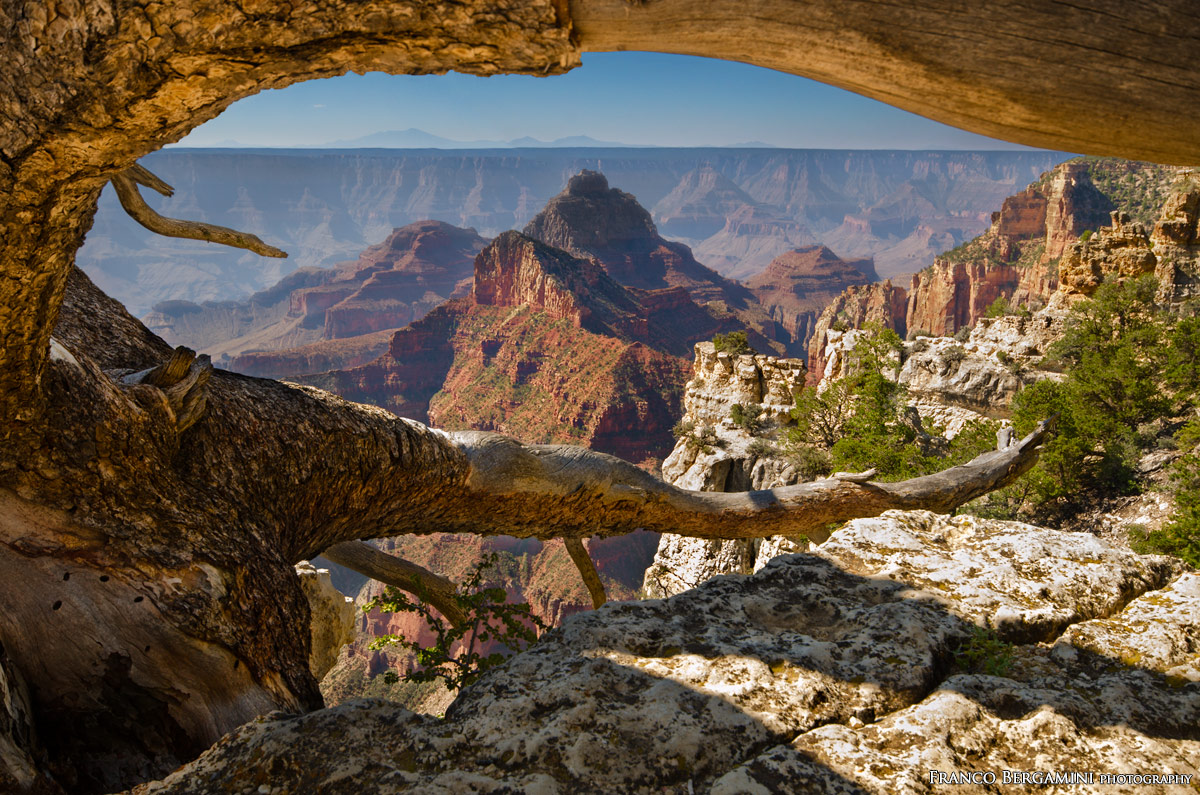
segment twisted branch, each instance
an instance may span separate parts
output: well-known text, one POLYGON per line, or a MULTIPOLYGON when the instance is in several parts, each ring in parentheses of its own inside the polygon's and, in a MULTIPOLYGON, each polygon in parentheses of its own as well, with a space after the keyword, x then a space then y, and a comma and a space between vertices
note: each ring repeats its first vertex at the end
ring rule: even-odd
POLYGON ((453 625, 458 626, 467 620, 454 598, 458 587, 450 580, 411 562, 383 552, 370 545, 360 541, 350 541, 333 545, 320 553, 328 560, 383 583, 411 593, 434 608, 453 625))
POLYGON ((135 165, 129 169, 113 176, 111 182, 122 206, 132 218, 149 230, 163 236, 207 241, 248 250, 263 256, 279 258, 287 258, 287 253, 265 243, 255 235, 212 224, 170 218, 160 215, 147 205, 136 185, 147 186, 166 196, 174 194, 172 187, 140 165, 135 165))
POLYGON ((580 538, 572 535, 564 538, 566 548, 572 560, 575 564, 591 596, 594 608, 599 609, 607 600, 606 593, 594 564, 580 538))

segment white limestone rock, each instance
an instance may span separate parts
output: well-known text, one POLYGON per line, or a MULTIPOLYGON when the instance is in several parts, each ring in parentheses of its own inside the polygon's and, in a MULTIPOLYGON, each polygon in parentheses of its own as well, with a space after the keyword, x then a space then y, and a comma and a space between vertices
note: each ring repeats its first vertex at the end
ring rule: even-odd
POLYGON ((949 610, 975 624, 992 628, 1008 640, 1030 642, 1054 637, 1069 624, 1117 612, 1133 595, 1162 587, 1183 569, 1177 560, 1162 556, 1141 556, 1086 534, 1050 530, 1014 522, 982 519, 971 516, 950 517, 926 511, 889 511, 876 518, 852 520, 813 551, 860 576, 891 578, 943 596, 949 610))
POLYGON ((311 615, 311 648, 309 660, 310 671, 319 682, 334 665, 342 648, 355 639, 355 608, 353 599, 342 594, 333 586, 329 570, 317 568, 307 561, 302 561, 294 567, 309 603, 311 615))
MULTIPOLYGON (((753 576, 724 575, 671 599, 616 603, 573 618, 463 692, 440 721, 381 702, 360 702, 299 717, 276 714, 242 728, 166 780, 139 789, 138 793, 196 793, 349 791, 366 795, 399 792, 861 792, 896 793, 946 791, 927 783, 928 771, 1072 770, 1193 773, 1199 764, 1200 684, 1178 673, 1195 670, 1191 638, 1168 646, 1166 639, 1195 619, 1196 574, 1165 582, 1179 566, 1114 549, 1090 537, 1011 523, 898 512, 848 525, 813 553, 778 557, 753 576), (1016 647, 1014 662, 1003 677, 956 670, 955 653, 977 624, 991 623, 1010 638, 1037 638, 1045 643, 1016 647), (1108 637, 1120 638, 1120 650, 1105 650, 1108 637), (1150 663, 1122 662, 1136 652, 1150 663)), ((1187 791, 1156 786, 1142 792, 1187 791)))

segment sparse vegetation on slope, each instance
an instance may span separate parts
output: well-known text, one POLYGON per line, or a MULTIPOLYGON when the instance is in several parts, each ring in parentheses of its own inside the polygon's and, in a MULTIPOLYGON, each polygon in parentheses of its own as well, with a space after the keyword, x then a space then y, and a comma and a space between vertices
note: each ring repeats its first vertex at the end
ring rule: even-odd
POLYGON ((858 471, 877 468, 879 480, 899 480, 935 472, 966 461, 995 446, 995 424, 988 422, 969 423, 952 441, 940 436, 939 428, 927 433, 913 409, 906 408, 907 389, 896 381, 902 345, 896 332, 876 326, 868 326, 849 354, 841 376, 819 389, 809 388, 798 394, 793 415, 797 426, 788 433, 794 462, 806 473, 817 477, 835 470, 858 471))
POLYGON ((1136 280, 1103 283, 1092 298, 1074 306, 1063 338, 1051 348, 1048 366, 1064 372, 1062 380, 1042 380, 1024 388, 1014 399, 1013 422, 1018 435, 1049 414, 1058 414, 1057 434, 1044 447, 1039 463, 1016 484, 983 499, 971 509, 984 515, 1044 521, 1068 519, 1081 511, 1098 494, 1136 494, 1147 486, 1137 466, 1144 454, 1162 447, 1189 450, 1171 466, 1171 486, 1178 508, 1168 525, 1147 535, 1134 532, 1131 539, 1137 549, 1174 554, 1195 565, 1200 564, 1200 460, 1194 447, 1200 438, 1195 414, 1200 396, 1200 322, 1194 305, 1173 313, 1155 303, 1156 282, 1149 276, 1136 280))

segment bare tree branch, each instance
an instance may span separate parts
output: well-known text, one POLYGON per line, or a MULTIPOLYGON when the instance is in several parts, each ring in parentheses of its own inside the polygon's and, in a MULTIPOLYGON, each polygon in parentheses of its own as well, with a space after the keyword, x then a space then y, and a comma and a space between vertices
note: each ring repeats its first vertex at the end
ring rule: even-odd
POLYGON ((458 588, 452 581, 411 562, 383 552, 370 545, 360 541, 351 541, 333 545, 320 553, 328 560, 388 585, 398 588, 414 595, 426 602, 440 613, 453 625, 460 625, 466 621, 466 617, 454 599, 458 588))
POLYGON ((125 174, 138 184, 152 189, 164 196, 169 197, 174 195, 174 188, 144 167, 136 163, 126 170, 125 174))
POLYGON ((174 189, 143 167, 136 166, 113 176, 111 182, 122 206, 128 214, 146 228, 158 234, 170 237, 202 240, 249 250, 263 256, 279 258, 287 257, 286 252, 268 245, 255 235, 216 225, 170 218, 160 215, 147 205, 137 188, 138 184, 146 185, 165 195, 172 195, 174 189))
POLYGON ((969 462, 934 474, 894 483, 860 482, 842 477, 769 490, 733 493, 695 492, 680 490, 617 458, 578 447, 551 445, 524 445, 504 436, 479 432, 449 434, 469 460, 465 494, 458 498, 470 511, 449 510, 441 515, 442 529, 460 532, 479 532, 541 537, 619 534, 641 528, 699 538, 724 539, 803 534, 817 544, 829 537, 829 525, 894 509, 925 509, 944 513, 1015 480, 1036 463, 1038 446, 1050 431, 1049 419, 1017 444, 981 455, 969 462))
POLYGON ((607 600, 605 589, 593 562, 579 537, 569 536, 564 538, 566 548, 572 560, 575 564, 591 596, 594 609, 600 608, 607 600))

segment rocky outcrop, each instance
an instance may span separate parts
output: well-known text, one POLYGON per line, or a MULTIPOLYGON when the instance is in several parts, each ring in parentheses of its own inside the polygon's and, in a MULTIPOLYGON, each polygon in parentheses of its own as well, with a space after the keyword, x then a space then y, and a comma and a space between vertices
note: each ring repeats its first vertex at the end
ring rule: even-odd
POLYGON ((871 260, 844 260, 824 246, 813 246, 787 252, 774 259, 766 269, 748 279, 746 284, 775 322, 781 326, 800 351, 806 350, 815 329, 817 319, 828 304, 848 287, 871 284, 878 280, 871 260))
POLYGON ((808 347, 808 359, 809 381, 815 384, 821 379, 828 366, 826 351, 835 334, 839 334, 848 329, 857 329, 871 323, 895 331, 903 338, 906 334, 906 310, 908 295, 904 288, 894 286, 889 279, 881 283, 849 287, 825 307, 816 323, 808 347))
POLYGON ((755 344, 764 348, 775 335, 767 331, 772 325, 749 289, 697 262, 687 246, 665 240, 659 235, 650 215, 631 194, 610 187, 605 176, 597 171, 584 170, 569 179, 564 191, 552 199, 525 227, 523 234, 580 258, 595 259, 611 277, 624 286, 647 290, 682 287, 699 305, 713 303, 716 311, 731 312, 746 326, 758 333, 755 344))
POLYGON ((1197 234, 1197 223, 1200 218, 1200 189, 1191 173, 1184 173, 1163 200, 1157 221, 1151 229, 1135 221, 1125 212, 1113 211, 1109 227, 1100 229, 1087 240, 1073 245, 1066 251, 1059 268, 1061 286, 1058 301, 1068 303, 1093 294, 1103 280, 1133 278, 1152 273, 1159 284, 1158 303, 1173 305, 1200 294, 1200 238, 1197 234))
POLYGON ((354 623, 355 613, 353 600, 342 595, 334 586, 328 569, 318 569, 306 560, 294 566, 302 589, 308 601, 311 615, 311 642, 309 666, 314 678, 319 681, 334 665, 343 647, 354 640, 354 623))
POLYGON ((1050 346, 1061 336, 1066 318, 1065 314, 1051 310, 1043 310, 1030 316, 1012 315, 980 319, 964 342, 950 337, 921 337, 906 344, 906 357, 897 377, 898 382, 904 385, 924 418, 954 434, 965 420, 979 417, 1008 418, 1013 397, 1025 385, 1042 378, 1059 376, 1036 369, 1050 346), (953 409, 967 409, 966 414, 953 409))
MULTIPOLYGON (((529 603, 532 613, 549 627, 558 626, 570 616, 592 609, 590 597, 560 538, 545 542, 501 536, 489 538, 436 533, 427 536, 384 539, 373 542, 386 551, 436 571, 456 582, 462 582, 487 555, 497 555, 500 564, 485 571, 484 585, 503 588, 510 603, 529 603)), ((371 677, 392 670, 402 675, 417 667, 413 655, 394 648, 369 649, 370 640, 385 635, 396 635, 429 647, 437 640, 426 621, 411 612, 384 613, 376 609, 356 612, 356 641, 346 649, 336 667, 322 683, 322 691, 333 705, 362 695, 362 685, 352 681, 357 673, 371 677)), ((642 574, 653 556, 659 534, 640 532, 622 537, 586 540, 585 545, 611 600, 631 599, 642 583, 642 574)), ((356 601, 359 607, 384 592, 384 585, 370 580, 361 586, 356 601)), ((490 643, 481 650, 502 651, 500 644, 490 643)))
MULTIPOLYGON (((794 484, 802 479, 794 464, 786 459, 778 449, 762 437, 776 434, 778 427, 791 424, 790 411, 795 405, 795 395, 804 387, 807 374, 803 361, 756 355, 735 355, 716 351, 712 343, 696 344, 693 376, 685 388, 682 426, 693 429, 682 433, 662 466, 663 480, 689 490, 724 492, 758 490, 794 484), (763 427, 754 433, 732 420, 733 405, 758 412, 763 427), (711 442, 703 438, 704 429, 712 429, 711 442)), ((752 573, 761 543, 788 543, 779 539, 755 540, 702 540, 666 534, 661 537, 653 561, 645 574, 643 592, 653 598, 678 594, 722 573, 752 573)))
MULTIPOLYGON (((1199 775, 1194 727, 1200 718, 1200 677, 1193 615, 1200 607, 1197 577, 1164 558, 1138 556, 1090 537, 1007 522, 894 511, 878 519, 851 522, 810 553, 778 557, 753 576, 723 576, 671 599, 617 603, 568 620, 564 626, 463 692, 440 721, 379 702, 360 702, 296 717, 277 714, 237 730, 194 763, 138 793, 239 792, 268 768, 276 788, 347 786, 364 793, 398 791, 602 790, 608 792, 938 791, 928 772, 1092 770, 1097 779, 1070 788, 1080 792, 1106 792, 1100 773, 1199 775), (992 652, 990 674, 968 668, 980 626, 1013 645, 1007 666, 1000 646, 992 652)), ((1187 787, 1149 785, 1142 792, 1187 791, 1187 787)))
POLYGON ((1096 187, 1091 177, 1092 163, 1078 160, 1062 164, 1026 190, 1005 200, 1000 211, 993 214, 990 230, 952 253, 936 258, 932 266, 913 276, 906 319, 909 332, 924 332, 933 336, 950 335, 975 323, 995 300, 1002 297, 1020 305, 1045 304, 1057 288, 1056 264, 1068 247, 1087 231, 1103 227, 1115 202, 1096 187))

